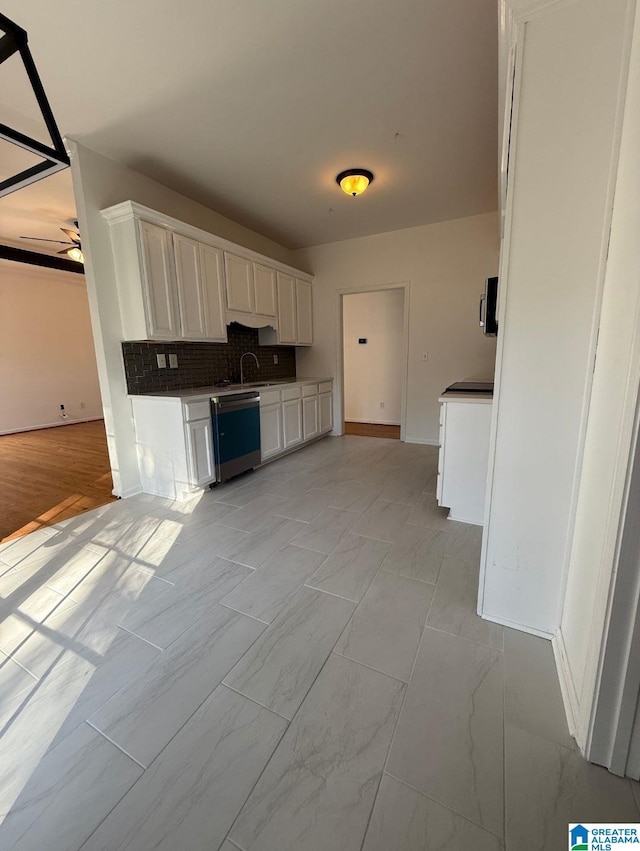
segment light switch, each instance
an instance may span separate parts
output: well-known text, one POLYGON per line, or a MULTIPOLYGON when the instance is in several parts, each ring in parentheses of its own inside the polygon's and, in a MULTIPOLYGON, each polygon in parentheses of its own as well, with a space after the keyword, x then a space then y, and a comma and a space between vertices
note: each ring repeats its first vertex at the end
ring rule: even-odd
POLYGON ((422 355, 422 360, 424 361, 428 361, 429 359, 429 352, 423 352, 422 355))
POLYGON ((177 354, 173 353, 169 353, 169 367, 172 368, 177 368, 178 366, 178 359, 177 354))
POLYGON ((164 354, 157 354, 157 366, 161 369, 166 368, 167 365, 166 360, 166 355, 164 354))

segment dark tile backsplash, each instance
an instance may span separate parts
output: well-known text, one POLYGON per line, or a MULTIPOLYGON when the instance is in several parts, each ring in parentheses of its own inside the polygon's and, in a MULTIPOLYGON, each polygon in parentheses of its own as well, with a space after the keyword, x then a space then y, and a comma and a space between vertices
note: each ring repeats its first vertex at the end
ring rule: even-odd
POLYGON ((249 350, 255 353, 261 365, 258 370, 252 357, 244 360, 245 380, 252 381, 288 378, 296 376, 295 348, 282 346, 259 346, 257 330, 233 323, 228 328, 228 343, 170 342, 153 342, 143 341, 123 342, 122 346, 128 390, 129 394, 142 394, 162 390, 181 390, 210 385, 225 379, 240 381, 240 356, 249 350), (162 353, 167 356, 167 368, 158 369, 156 355, 162 353), (171 369, 168 365, 170 352, 178 355, 178 368, 171 369), (278 365, 273 362, 274 354, 278 356, 278 365))

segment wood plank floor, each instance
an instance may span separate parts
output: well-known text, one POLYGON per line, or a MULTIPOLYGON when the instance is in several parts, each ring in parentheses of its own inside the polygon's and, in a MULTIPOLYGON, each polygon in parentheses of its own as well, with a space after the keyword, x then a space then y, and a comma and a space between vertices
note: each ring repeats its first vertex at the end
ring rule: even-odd
POLYGON ((0 436, 0 540, 16 537, 115 500, 112 494, 112 482, 104 423, 100 421, 78 423, 60 427, 0 436))
POLYGON ((344 434, 368 437, 374 437, 392 439, 400 439, 400 425, 388 425, 372 423, 346 422, 344 434))

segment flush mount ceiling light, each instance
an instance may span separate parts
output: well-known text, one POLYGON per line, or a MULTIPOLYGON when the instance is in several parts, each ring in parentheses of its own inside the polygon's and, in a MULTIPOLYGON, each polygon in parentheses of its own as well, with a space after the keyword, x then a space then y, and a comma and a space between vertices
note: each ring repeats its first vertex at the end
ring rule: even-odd
POLYGON ((27 32, 0 13, 0 65, 15 54, 19 54, 30 83, 43 120, 45 124, 51 140, 52 145, 46 145, 0 122, 0 139, 9 142, 42 159, 42 162, 8 178, 0 181, 0 197, 17 190, 68 167, 70 162, 30 51, 28 45, 27 32))
POLYGON ((357 168, 344 171, 337 175, 336 181, 343 191, 349 195, 356 196, 363 193, 374 179, 373 173, 365 169, 357 168))

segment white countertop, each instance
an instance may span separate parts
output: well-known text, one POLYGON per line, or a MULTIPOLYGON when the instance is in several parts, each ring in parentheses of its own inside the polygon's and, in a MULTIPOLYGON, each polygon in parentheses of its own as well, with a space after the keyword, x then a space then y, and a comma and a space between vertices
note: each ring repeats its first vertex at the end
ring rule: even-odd
POLYGON ((445 395, 439 397, 438 401, 441 403, 447 403, 454 402, 461 403, 484 404, 492 404, 493 400, 493 395, 474 392, 457 392, 455 393, 448 393, 445 395))
POLYGON ((265 392, 291 386, 333 381, 332 378, 325 377, 313 378, 302 378, 275 380, 259 387, 250 386, 250 383, 245 385, 233 384, 222 387, 208 386, 179 390, 157 391, 153 393, 137 394, 129 394, 130 399, 146 398, 151 399, 174 399, 189 400, 208 399, 214 396, 232 395, 241 392, 255 390, 265 392))

